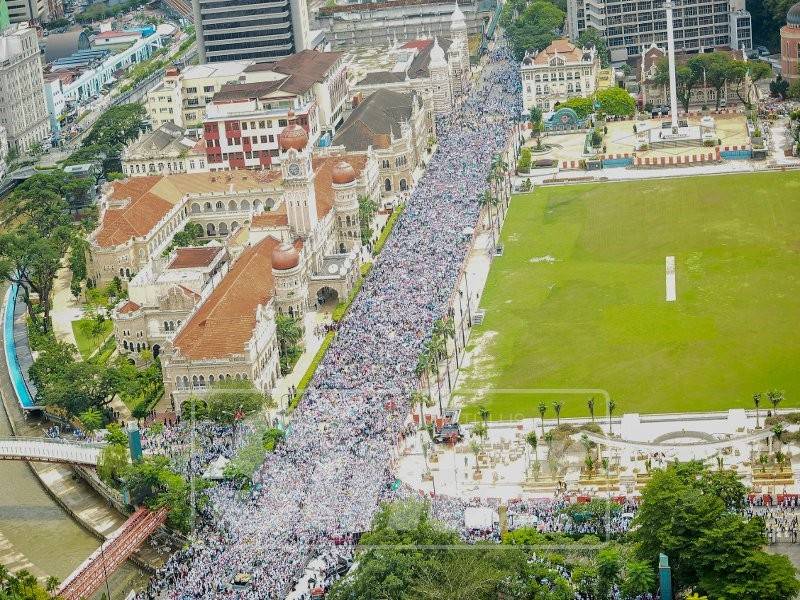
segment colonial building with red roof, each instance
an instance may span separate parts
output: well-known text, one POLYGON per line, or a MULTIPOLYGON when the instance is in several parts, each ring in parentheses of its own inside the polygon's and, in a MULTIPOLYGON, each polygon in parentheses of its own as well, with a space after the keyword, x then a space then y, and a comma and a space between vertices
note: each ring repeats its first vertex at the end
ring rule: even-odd
POLYGON ((599 57, 595 48, 579 48, 567 39, 556 39, 546 48, 538 52, 529 52, 523 59, 520 67, 523 90, 523 106, 526 111, 534 107, 538 107, 545 112, 556 110, 558 104, 575 97, 589 97, 597 91, 597 81, 601 66, 599 57))
POLYGON ((113 182, 107 191, 98 229, 91 235, 90 270, 98 281, 119 274, 115 261, 112 269, 103 268, 113 256, 134 266, 120 277, 127 282, 129 298, 112 312, 118 347, 134 356, 146 348, 161 356, 166 391, 179 401, 188 394, 205 391, 219 376, 251 380, 259 389, 270 391, 280 375, 275 326, 275 313, 302 318, 310 306, 348 296, 358 276, 361 238, 358 197, 365 195, 377 200, 381 192, 377 161, 372 151, 350 154, 335 150, 313 149, 305 128, 293 123, 280 132, 281 168, 261 171, 245 170, 135 178, 113 182), (206 245, 169 250, 173 237, 189 223, 202 225, 206 245))

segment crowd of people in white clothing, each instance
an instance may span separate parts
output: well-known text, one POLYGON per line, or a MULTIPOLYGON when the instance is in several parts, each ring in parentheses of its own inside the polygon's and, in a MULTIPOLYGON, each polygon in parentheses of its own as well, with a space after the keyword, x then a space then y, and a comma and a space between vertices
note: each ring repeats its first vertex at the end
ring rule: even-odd
POLYGON ((284 598, 313 557, 334 552, 348 536, 368 529, 382 494, 391 480, 389 465, 392 447, 408 416, 410 393, 415 386, 414 367, 435 320, 445 315, 471 241, 465 233, 476 225, 479 213, 478 196, 487 186, 493 157, 509 147, 513 125, 521 110, 519 74, 507 50, 495 50, 460 109, 438 123, 438 148, 419 183, 410 194, 403 213, 319 367, 293 418, 285 441, 255 475, 253 490, 245 495, 225 483, 210 491, 210 507, 191 547, 174 555, 157 575, 143 597, 171 599, 241 598, 246 599, 284 598), (247 576, 247 585, 232 585, 240 573, 247 576))

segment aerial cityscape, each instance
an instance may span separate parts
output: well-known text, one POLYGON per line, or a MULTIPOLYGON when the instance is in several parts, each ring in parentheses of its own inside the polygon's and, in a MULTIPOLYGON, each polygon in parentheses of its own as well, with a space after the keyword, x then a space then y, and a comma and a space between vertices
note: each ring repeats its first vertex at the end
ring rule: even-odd
POLYGON ((0 600, 788 600, 800 598, 800 2, 791 0, 0 0, 0 600))

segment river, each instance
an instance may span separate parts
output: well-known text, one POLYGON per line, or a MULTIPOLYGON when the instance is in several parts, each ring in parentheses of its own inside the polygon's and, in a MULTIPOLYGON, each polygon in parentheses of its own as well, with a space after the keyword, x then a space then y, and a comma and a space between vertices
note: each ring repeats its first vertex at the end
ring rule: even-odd
MULTIPOLYGON (((99 547, 99 541, 81 527, 52 500, 25 463, 16 461, 0 461, 0 535, 10 542, 16 552, 20 553, 42 573, 63 579, 99 547)), ((122 599, 134 587, 143 586, 147 576, 129 561, 108 579, 112 599, 122 599)), ((21 412, 16 406, 13 392, 9 383, 4 354, 0 350, 0 390, 16 414, 10 415, 16 424, 23 424, 21 412)), ((5 407, 0 402, 0 436, 12 436, 5 407)), ((0 297, 4 297, 5 289, 1 289, 0 297)))

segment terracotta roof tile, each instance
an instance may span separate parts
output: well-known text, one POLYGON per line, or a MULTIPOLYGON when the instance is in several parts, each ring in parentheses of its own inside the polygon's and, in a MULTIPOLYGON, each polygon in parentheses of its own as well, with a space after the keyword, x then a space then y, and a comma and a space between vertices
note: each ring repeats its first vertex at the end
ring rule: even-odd
POLYGON ((360 154, 344 154, 320 158, 313 158, 312 163, 315 174, 314 183, 318 217, 321 219, 329 213, 333 205, 332 170, 337 163, 343 160, 351 165, 359 177, 366 166, 367 159, 366 155, 360 154))
POLYGON ((260 213, 253 216, 251 226, 254 227, 284 226, 288 225, 288 217, 285 204, 283 202, 276 210, 260 213))
POLYGON ((173 203, 169 202, 159 195, 151 193, 151 189, 156 185, 161 178, 157 177, 140 177, 114 182, 111 195, 111 201, 120 201, 129 198, 129 202, 121 208, 110 208, 104 212, 102 221, 95 238, 96 243, 101 247, 109 247, 126 242, 134 237, 144 236, 173 208, 173 203))
POLYGON ((193 247, 188 247, 178 248, 174 258, 167 267, 167 269, 175 269, 192 268, 208 266, 213 262, 217 255, 223 251, 223 247, 214 245, 215 246, 193 247))
POLYGON ((259 305, 265 305, 272 296, 274 285, 271 266, 271 256, 273 250, 280 242, 272 237, 267 237, 259 243, 246 249, 234 263, 228 273, 186 324, 174 340, 173 345, 184 357, 194 360, 215 359, 243 353, 256 325, 256 310, 259 305))
POLYGON ((130 300, 128 300, 116 311, 121 314, 126 314, 134 312, 140 309, 142 307, 135 302, 130 300))

